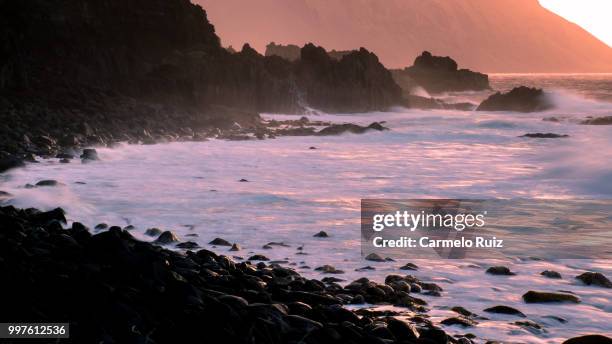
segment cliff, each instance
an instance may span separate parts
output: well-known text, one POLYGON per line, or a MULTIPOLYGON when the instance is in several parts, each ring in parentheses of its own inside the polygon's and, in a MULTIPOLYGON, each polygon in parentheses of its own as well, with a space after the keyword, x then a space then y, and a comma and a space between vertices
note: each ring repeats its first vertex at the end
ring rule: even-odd
POLYGON ((153 137, 190 139, 199 138, 198 133, 216 128, 225 129, 237 122, 243 127, 258 127, 258 112, 298 112, 306 105, 331 111, 358 111, 381 110, 400 101, 397 87, 386 70, 372 53, 360 52, 322 67, 315 61, 296 63, 274 56, 264 57, 246 44, 239 53, 221 48, 219 39, 204 10, 187 0, 30 0, 16 1, 0 0, 0 137, 0 158, 16 154, 51 154, 64 146, 104 144, 121 140, 148 141, 153 137), (321 75, 305 76, 303 70, 332 72, 332 78, 321 75), (326 90, 324 97, 313 90, 326 90))
POLYGON ((384 65, 390 68, 403 68, 416 56, 425 50, 437 55, 451 55, 465 68, 488 72, 612 72, 612 49, 580 27, 545 9, 535 0, 388 0, 382 1, 360 0, 349 1, 339 0, 264 0, 254 1, 232 0, 196 0, 206 7, 225 45, 247 42, 262 52, 269 41, 274 41, 278 44, 302 44, 312 42, 330 49, 350 49, 364 47, 377 54, 384 65))

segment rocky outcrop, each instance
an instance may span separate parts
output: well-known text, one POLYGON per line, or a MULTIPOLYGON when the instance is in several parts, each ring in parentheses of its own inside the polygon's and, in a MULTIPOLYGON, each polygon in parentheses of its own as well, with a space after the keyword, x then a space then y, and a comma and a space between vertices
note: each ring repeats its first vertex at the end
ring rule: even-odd
POLYGON ((262 56, 246 44, 239 52, 231 52, 221 47, 217 36, 203 9, 185 0, 135 0, 127 2, 116 0, 80 0, 67 2, 58 0, 25 0, 0 2, 0 99, 0 164, 3 169, 15 165, 2 157, 28 154, 55 155, 61 147, 99 145, 119 141, 151 143, 162 140, 199 139, 239 126, 254 132, 260 125, 259 112, 298 112, 308 106, 329 111, 361 111, 380 110, 399 103, 399 89, 375 55, 364 50, 355 51, 336 61, 325 53, 319 58, 316 47, 309 45, 300 50, 300 61, 292 62, 277 56, 262 56))
POLYGON ((296 63, 296 85, 309 105, 328 112, 362 112, 385 108, 399 104, 401 99, 401 89, 393 80, 391 74, 379 61, 376 55, 363 48, 343 56, 340 60, 336 60, 329 56, 325 49, 308 43, 302 48, 300 58, 296 63))
POLYGON ((435 93, 490 89, 490 87, 487 75, 466 69, 458 69, 457 63, 450 57, 433 56, 430 52, 426 51, 415 59, 413 66, 400 70, 394 70, 393 75, 397 82, 404 87, 411 87, 411 82, 415 83, 412 86, 420 86, 430 93, 435 93))
POLYGON ((505 111, 528 112, 534 112, 547 110, 553 108, 553 104, 547 99, 543 89, 532 88, 521 86, 512 89, 512 90, 506 93, 498 92, 490 96, 481 103, 476 110, 479 111, 505 111))
POLYGON ((295 61, 299 59, 301 54, 301 49, 299 46, 291 44, 285 45, 277 44, 274 42, 270 42, 266 47, 265 56, 278 56, 290 61, 295 61))

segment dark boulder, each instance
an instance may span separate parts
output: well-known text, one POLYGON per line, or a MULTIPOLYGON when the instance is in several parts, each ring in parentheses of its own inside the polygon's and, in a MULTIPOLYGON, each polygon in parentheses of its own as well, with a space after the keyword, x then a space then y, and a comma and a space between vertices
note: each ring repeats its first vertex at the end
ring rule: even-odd
POLYGON ((330 237, 329 236, 326 231, 321 231, 313 235, 313 237, 324 238, 330 237))
POLYGON ((534 112, 547 110, 553 108, 553 104, 546 98, 546 95, 542 89, 532 88, 521 86, 512 89, 512 90, 506 93, 498 92, 490 96, 477 107, 476 111, 505 111, 528 112, 534 112))
POLYGON ((148 236, 155 237, 159 236, 162 232, 162 230, 158 228, 150 228, 146 230, 144 234, 148 236))
POLYGON ((99 158, 96 150, 91 148, 89 149, 84 149, 80 157, 80 158, 85 161, 88 160, 94 161, 92 160, 99 160, 99 158))
POLYGON ((406 85, 405 78, 413 80, 414 84, 422 87, 427 91, 431 93, 451 92, 475 90, 483 90, 490 89, 489 81, 487 75, 466 69, 459 69, 457 64, 451 57, 434 56, 429 51, 425 51, 414 60, 413 66, 400 70, 393 70, 394 79, 401 85, 406 85))
POLYGON ((232 246, 232 244, 228 241, 224 239, 220 238, 216 238, 209 242, 210 245, 223 246, 232 246))
POLYGON ((335 135, 339 135, 345 133, 362 134, 369 130, 383 131, 384 130, 389 130, 378 122, 374 122, 369 125, 364 127, 359 125, 350 123, 342 124, 333 124, 321 130, 315 134, 321 136, 335 135))
POLYGON ((51 187, 56 186, 63 185, 63 184, 55 180, 41 180, 36 183, 35 186, 42 187, 51 187))
POLYGON ((559 302, 580 303, 580 299, 576 296, 571 294, 561 293, 547 292, 529 291, 522 296, 523 300, 527 303, 552 303, 559 302))
POLYGON ((598 335, 594 334, 592 335, 586 335, 572 338, 565 341, 561 344, 612 344, 612 338, 601 335, 598 335))
POLYGON ((494 267, 489 267, 486 271, 486 273, 494 275, 503 275, 510 276, 515 275, 515 273, 510 271, 511 270, 507 267, 503 266, 492 266, 494 267))
POLYGON ((612 116, 603 116, 605 117, 588 118, 582 121, 581 124, 586 125, 612 125, 612 116))
POLYGON ((521 136, 519 137, 536 138, 566 138, 570 136, 565 134, 545 133, 528 133, 521 136))
POLYGON ((587 272, 575 277, 587 285, 591 285, 598 286, 606 288, 612 288, 612 282, 604 275, 600 273, 596 272, 587 272))
POLYGON ((156 243, 164 245, 174 243, 179 241, 178 237, 172 232, 170 231, 165 231, 155 240, 155 244, 156 243))
POLYGON ((483 310, 486 312, 504 314, 515 315, 521 317, 526 317, 525 314, 518 310, 514 308, 507 306, 502 305, 498 305, 498 306, 491 307, 483 310))
POLYGON ((562 277, 560 273, 556 271, 548 270, 544 270, 546 271, 543 271, 539 274, 545 277, 556 279, 561 279, 562 277))

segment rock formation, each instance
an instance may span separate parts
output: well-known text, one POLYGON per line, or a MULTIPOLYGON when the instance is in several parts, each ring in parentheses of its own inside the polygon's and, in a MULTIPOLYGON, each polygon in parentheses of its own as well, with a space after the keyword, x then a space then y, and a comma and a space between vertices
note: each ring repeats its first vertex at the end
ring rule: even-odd
POLYGON ((413 66, 400 70, 394 70, 393 75, 397 83, 404 88, 409 87, 421 86, 427 91, 431 93, 437 93, 453 91, 484 90, 490 89, 488 78, 486 74, 475 72, 465 69, 458 69, 458 65, 452 58, 448 57, 433 56, 430 52, 426 51, 415 59, 413 66))
POLYGON ((553 107, 549 100, 546 99, 545 94, 542 89, 532 88, 522 86, 511 89, 513 90, 506 93, 497 92, 486 99, 478 106, 477 111, 506 111, 529 112, 543 111, 553 107))

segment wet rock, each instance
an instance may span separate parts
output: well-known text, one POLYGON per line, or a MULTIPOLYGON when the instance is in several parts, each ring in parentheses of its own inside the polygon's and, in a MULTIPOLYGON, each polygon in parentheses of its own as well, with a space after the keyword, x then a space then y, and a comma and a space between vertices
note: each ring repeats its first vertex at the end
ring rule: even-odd
POLYGON ((370 253, 363 259, 370 261, 380 262, 384 262, 386 260, 380 256, 376 253, 370 253))
POLYGON ((339 278, 333 277, 325 277, 321 279, 322 282, 329 283, 335 283, 340 282, 345 280, 339 278))
POLYGON ((589 118, 581 122, 581 124, 586 125, 612 125, 612 116, 605 116, 603 117, 589 118))
POLYGON ((103 230, 108 228, 108 225, 105 223, 99 223, 101 224, 97 224, 94 228, 94 229, 99 230, 103 230))
POLYGON ((162 230, 158 228, 150 228, 145 231, 145 235, 153 237, 155 237, 159 236, 162 232, 162 230))
POLYGON ((51 187, 63 185, 65 185, 55 180, 41 180, 36 183, 35 186, 40 187, 51 187))
POLYGON ((523 295, 523 300, 527 303, 544 303, 563 302, 578 303, 581 301, 577 296, 569 294, 561 293, 547 292, 529 291, 523 295))
POLYGON ((232 244, 226 240, 221 238, 216 238, 214 239, 207 244, 218 246, 232 246, 232 244))
POLYGON ((63 164, 67 163, 70 163, 70 159, 60 159, 59 162, 61 163, 65 163, 63 164))
POLYGON ((552 108, 553 106, 546 98, 546 96, 542 89, 532 88, 522 86, 511 89, 513 90, 506 93, 502 93, 498 92, 490 96, 479 105, 476 111, 506 111, 529 112, 534 112, 547 110, 552 108))
POLYGON ((542 326, 535 322, 529 320, 526 320, 522 321, 515 321, 514 324, 524 328, 530 332, 536 334, 537 334, 541 333, 543 329, 542 326))
POLYGON ((521 136, 519 137, 536 138, 565 138, 570 136, 565 134, 545 133, 528 133, 521 136))
POLYGON ((320 136, 339 135, 345 133, 362 134, 369 130, 377 130, 375 131, 389 130, 378 122, 374 122, 366 127, 350 123, 342 124, 333 124, 327 127, 322 129, 315 134, 320 136))
POLYGON ((13 197, 11 196, 13 195, 9 193, 4 191, 0 191, 0 199, 5 198, 13 197))
POLYGON ((329 237, 328 233, 324 231, 321 231, 317 233, 312 236, 320 238, 325 238, 329 237))
POLYGON ((238 181, 240 182, 249 182, 249 180, 243 178, 238 181))
POLYGON ((334 274, 342 274, 345 272, 342 270, 337 269, 333 266, 329 265, 324 265, 315 268, 315 271, 319 271, 323 273, 334 274))
POLYGON ((257 254, 256 255, 252 255, 252 256, 248 258, 248 260, 263 261, 269 261, 269 258, 263 255, 257 254))
POLYGON ((240 251, 241 249, 240 245, 235 243, 231 246, 230 251, 240 251))
POLYGON ((359 272, 370 271, 377 270, 374 267, 370 266, 366 266, 364 267, 355 269, 355 271, 359 272))
POLYGON ((451 308, 451 310, 463 316, 468 317, 476 316, 477 315, 469 311, 463 307, 459 306, 454 306, 456 307, 451 308))
POLYGON ((190 241, 186 241, 188 242, 183 242, 176 245, 177 248, 183 249, 187 249, 191 250, 196 249, 200 247, 196 242, 190 241))
POLYGON ((494 275, 502 275, 511 276, 516 274, 512 272, 511 272, 509 268, 508 267, 500 266, 492 266, 494 267, 489 267, 486 271, 486 273, 494 275))
POLYGON ((387 327, 396 339, 400 341, 412 341, 416 340, 419 336, 419 334, 416 328, 413 324, 409 324, 405 322, 395 318, 389 318, 387 321, 387 327))
POLYGON ((178 237, 172 232, 170 231, 164 231, 154 242, 162 245, 174 243, 179 241, 178 237))
POLYGON ((99 160, 98 154, 96 150, 94 149, 88 148, 90 149, 84 149, 80 157, 81 158, 83 162, 90 161, 99 160))
POLYGON ((314 146, 310 146, 309 149, 311 150, 315 150, 318 149, 314 146))
POLYGON ((464 317, 450 317, 452 318, 448 318, 441 321, 441 324, 452 326, 450 325, 458 325, 464 327, 471 327, 477 325, 477 323, 475 320, 464 317))
POLYGON ((594 334, 592 335, 586 335, 572 338, 565 341, 561 344, 612 344, 612 338, 601 335, 594 334))
POLYGON ((263 246, 267 246, 271 247, 275 246, 284 247, 291 247, 291 246, 283 242, 270 242, 263 246))
POLYGON ((612 283, 607 277, 602 274, 598 272, 586 272, 582 274, 575 278, 581 280, 584 284, 598 286, 606 288, 612 288, 612 283))
POLYGON ((499 306, 496 306, 484 309, 485 312, 501 314, 505 314, 514 315, 521 317, 527 317, 522 312, 514 308, 507 306, 501 305, 497 305, 499 306))
POLYGON ((546 270, 541 272, 541 275, 545 277, 556 279, 561 279, 562 277, 560 273, 555 271, 550 270, 546 270))
POLYGON ((0 173, 2 173, 11 169, 24 166, 25 165, 22 159, 20 159, 14 156, 8 155, 4 156, 0 153, 0 173))
POLYGON ((412 263, 407 263, 401 267, 400 266, 400 270, 418 270, 418 266, 412 263))

